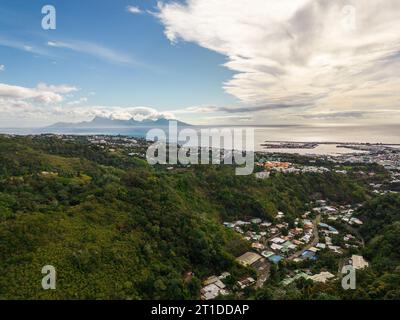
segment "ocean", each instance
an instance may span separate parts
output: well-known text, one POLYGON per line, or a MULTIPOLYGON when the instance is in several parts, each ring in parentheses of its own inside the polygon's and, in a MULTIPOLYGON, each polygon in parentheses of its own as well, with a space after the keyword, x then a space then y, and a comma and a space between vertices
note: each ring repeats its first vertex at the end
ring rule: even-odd
MULTIPOLYGON (((332 127, 322 126, 255 126, 251 127, 237 126, 227 127, 229 126, 211 127, 217 129, 242 129, 242 131, 247 128, 254 130, 254 150, 258 151, 277 152, 308 154, 336 154, 353 153, 353 150, 342 148, 337 148, 337 143, 380 143, 388 145, 400 145, 400 125, 387 125, 385 126, 336 126, 332 127), (307 142, 311 142, 322 143, 313 149, 267 149, 260 145, 268 141, 307 142)), ((0 128, 0 133, 21 135, 51 133, 57 133, 81 135, 123 135, 135 137, 145 137, 149 128, 118 128, 74 129, 52 132, 39 128, 0 128)), ((199 127, 193 126, 194 129, 204 129, 208 127, 199 127)))

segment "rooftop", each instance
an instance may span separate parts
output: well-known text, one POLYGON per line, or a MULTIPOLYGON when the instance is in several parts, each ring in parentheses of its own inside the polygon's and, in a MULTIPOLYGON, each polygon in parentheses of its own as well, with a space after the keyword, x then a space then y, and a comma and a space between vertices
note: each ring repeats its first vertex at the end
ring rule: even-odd
POLYGON ((248 252, 244 254, 236 259, 236 261, 237 261, 244 266, 249 266, 251 265, 257 261, 262 258, 259 254, 252 252, 248 252))
POLYGON ((352 259, 352 264, 355 269, 363 269, 369 266, 369 264, 368 262, 364 260, 363 256, 355 255, 353 255, 351 261, 352 259))
POLYGON ((328 280, 334 278, 334 275, 329 272, 321 272, 321 273, 311 276, 310 279, 316 282, 319 282, 324 283, 328 280))

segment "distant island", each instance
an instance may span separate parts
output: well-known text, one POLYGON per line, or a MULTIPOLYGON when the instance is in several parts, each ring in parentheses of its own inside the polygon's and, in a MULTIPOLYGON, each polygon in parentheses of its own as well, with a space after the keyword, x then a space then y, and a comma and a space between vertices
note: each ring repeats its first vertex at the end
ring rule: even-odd
MULTIPOLYGON (((162 118, 154 120, 148 119, 143 120, 139 121, 133 119, 125 120, 115 119, 104 117, 97 116, 91 121, 87 121, 75 123, 59 122, 45 128, 46 129, 88 129, 97 128, 121 128, 144 127, 148 128, 151 127, 163 127, 168 126, 171 119, 162 118)), ((178 126, 190 126, 192 125, 176 120, 173 121, 177 121, 178 126)))

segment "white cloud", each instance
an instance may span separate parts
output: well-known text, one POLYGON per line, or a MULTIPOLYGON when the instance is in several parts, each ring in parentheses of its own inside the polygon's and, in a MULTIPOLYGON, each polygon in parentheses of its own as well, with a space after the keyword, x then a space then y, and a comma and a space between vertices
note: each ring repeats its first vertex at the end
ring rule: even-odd
POLYGON ((0 36, 0 46, 2 46, 19 50, 27 52, 34 54, 46 56, 49 56, 49 53, 44 49, 40 47, 34 46, 31 45, 19 40, 9 39, 2 36, 0 36))
POLYGON ((57 93, 62 94, 66 94, 74 92, 79 90, 75 86, 65 85, 56 85, 58 86, 52 85, 48 85, 44 83, 40 83, 37 85, 37 89, 40 91, 57 93))
POLYGON ((219 111, 219 108, 215 106, 209 106, 203 105, 205 106, 197 106, 189 107, 181 109, 175 110, 172 112, 177 113, 187 114, 194 113, 210 113, 219 111))
POLYGON ((86 104, 88 102, 88 98, 86 97, 82 97, 76 100, 70 101, 66 104, 69 106, 80 106, 86 104))
POLYGON ((5 66, 2 64, 0 64, 0 72, 1 72, 5 70, 5 66))
POLYGON ((101 106, 92 106, 90 107, 82 108, 78 108, 67 111, 69 112, 73 112, 76 117, 81 118, 83 117, 89 119, 98 116, 112 119, 125 120, 133 119, 139 121, 143 120, 148 119, 156 120, 161 118, 174 119, 175 117, 173 113, 167 111, 163 112, 149 107, 121 107, 115 106, 111 107, 101 106))
POLYGON ((56 103, 62 102, 64 99, 63 95, 69 93, 73 92, 77 90, 77 88, 70 86, 63 85, 59 86, 48 86, 44 83, 40 83, 36 88, 30 88, 0 83, 0 97, 3 101, 10 100, 16 102, 25 102, 30 100, 35 102, 47 104, 56 103))
POLYGON ((58 122, 72 122, 91 121, 95 116, 113 119, 124 120, 133 119, 139 121, 149 119, 154 120, 163 118, 170 119, 175 119, 175 116, 170 112, 164 112, 148 107, 120 107, 69 105, 53 105, 55 106, 38 105, 33 102, 29 101, 14 99, 9 99, 5 100, 0 97, 0 112, 2 116, 2 120, 9 119, 5 126, 25 127, 46 126, 58 122))
POLYGON ((6 123, 11 123, 15 126, 19 126, 26 127, 38 125, 46 125, 61 121, 76 121, 91 120, 97 116, 113 119, 127 120, 132 118, 138 121, 149 119, 158 119, 162 118, 175 119, 175 115, 171 112, 167 111, 157 111, 156 109, 144 106, 127 107, 115 106, 92 106, 87 104, 89 98, 81 97, 72 101, 73 93, 79 89, 69 85, 50 85, 43 83, 39 83, 36 87, 32 88, 0 83, 0 112, 3 122, 7 119, 6 123))
POLYGON ((299 107, 305 112, 327 112, 359 110, 373 110, 377 108, 396 108, 400 100, 400 79, 398 75, 400 64, 400 18, 400 1, 396 0, 377 1, 373 0, 332 1, 316 0, 252 0, 250 4, 248 0, 188 0, 184 2, 159 3, 157 16, 164 25, 166 37, 172 42, 184 41, 196 43, 201 46, 227 56, 226 67, 235 72, 234 76, 223 85, 224 90, 238 99, 242 105, 258 107, 268 105, 274 106, 299 107))
POLYGON ((130 13, 134 14, 138 14, 142 13, 142 10, 136 6, 135 6, 130 5, 126 7, 126 10, 130 13))
POLYGON ((49 47, 65 49, 71 50, 76 52, 83 53, 114 63, 131 66, 138 66, 141 64, 129 56, 125 54, 109 48, 99 45, 95 43, 84 41, 70 41, 66 42, 52 41, 48 41, 47 44, 49 47))

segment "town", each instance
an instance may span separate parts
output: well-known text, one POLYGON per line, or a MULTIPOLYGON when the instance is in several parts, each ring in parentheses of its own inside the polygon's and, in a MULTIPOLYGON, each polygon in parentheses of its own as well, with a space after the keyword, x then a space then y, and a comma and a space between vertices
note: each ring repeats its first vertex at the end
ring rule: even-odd
MULTIPOLYGON (((257 279, 249 277, 238 280, 236 289, 240 291, 250 286, 261 287, 267 279, 271 263, 277 264, 281 261, 289 261, 300 265, 304 260, 317 261, 319 252, 328 250, 340 257, 343 263, 350 263, 356 269, 362 269, 369 266, 362 256, 354 254, 349 257, 345 256, 349 249, 357 250, 363 246, 363 241, 352 226, 362 225, 362 221, 353 216, 355 207, 349 205, 339 207, 328 205, 327 201, 321 200, 312 204, 312 211, 305 212, 301 219, 297 217, 291 229, 282 211, 277 214, 275 223, 256 218, 223 223, 225 227, 230 228, 242 236, 244 240, 248 241, 252 250, 238 257, 237 262, 246 267, 254 268, 257 272, 257 279), (330 221, 341 222, 344 231, 339 231, 334 227, 328 224, 330 221)), ((223 281, 230 273, 224 273, 219 276, 212 276, 204 281, 202 291, 202 298, 207 300, 214 299, 218 296, 229 294, 223 281)), ((286 286, 301 277, 317 282, 325 282, 337 276, 322 269, 319 273, 311 274, 309 268, 304 269, 299 268, 288 274, 282 285, 286 286)))
MULTIPOLYGON (((241 235, 243 239, 249 243, 251 250, 240 256, 236 260, 240 265, 253 268, 257 273, 257 278, 249 277, 239 280, 233 290, 240 291, 248 287, 260 288, 268 279, 271 264, 278 264, 282 261, 290 262, 293 267, 287 271, 285 279, 281 281, 281 286, 287 286, 301 278, 315 282, 324 283, 338 278, 342 267, 349 264, 358 271, 369 267, 369 263, 359 253, 364 245, 364 241, 356 229, 364 223, 355 214, 357 209, 362 204, 342 205, 331 204, 328 200, 321 199, 309 204, 310 210, 306 212, 291 225, 291 221, 287 220, 284 212, 278 212, 274 221, 267 221, 257 217, 250 217, 244 220, 228 221, 223 222, 224 226, 241 235), (336 273, 330 272, 325 268, 320 268, 313 273, 310 266, 319 259, 320 254, 329 251, 337 256, 338 264, 336 273)), ((368 153, 333 156, 311 156, 308 165, 297 164, 286 161, 274 160, 268 160, 268 155, 264 154, 260 155, 261 160, 256 165, 260 170, 254 174, 257 179, 267 179, 273 174, 293 174, 333 172, 346 175, 351 164, 376 164, 383 167, 389 174, 389 179, 384 184, 370 183, 372 192, 381 195, 388 193, 398 193, 398 189, 394 188, 399 182, 400 174, 400 149, 391 147, 381 146, 363 147, 368 153), (314 165, 319 161, 331 163, 329 167, 314 165)), ((227 277, 226 273, 218 277, 211 277, 204 281, 202 291, 202 299, 208 300, 229 294, 223 281, 227 277)), ((375 173, 360 172, 358 174, 374 177, 375 173)))

